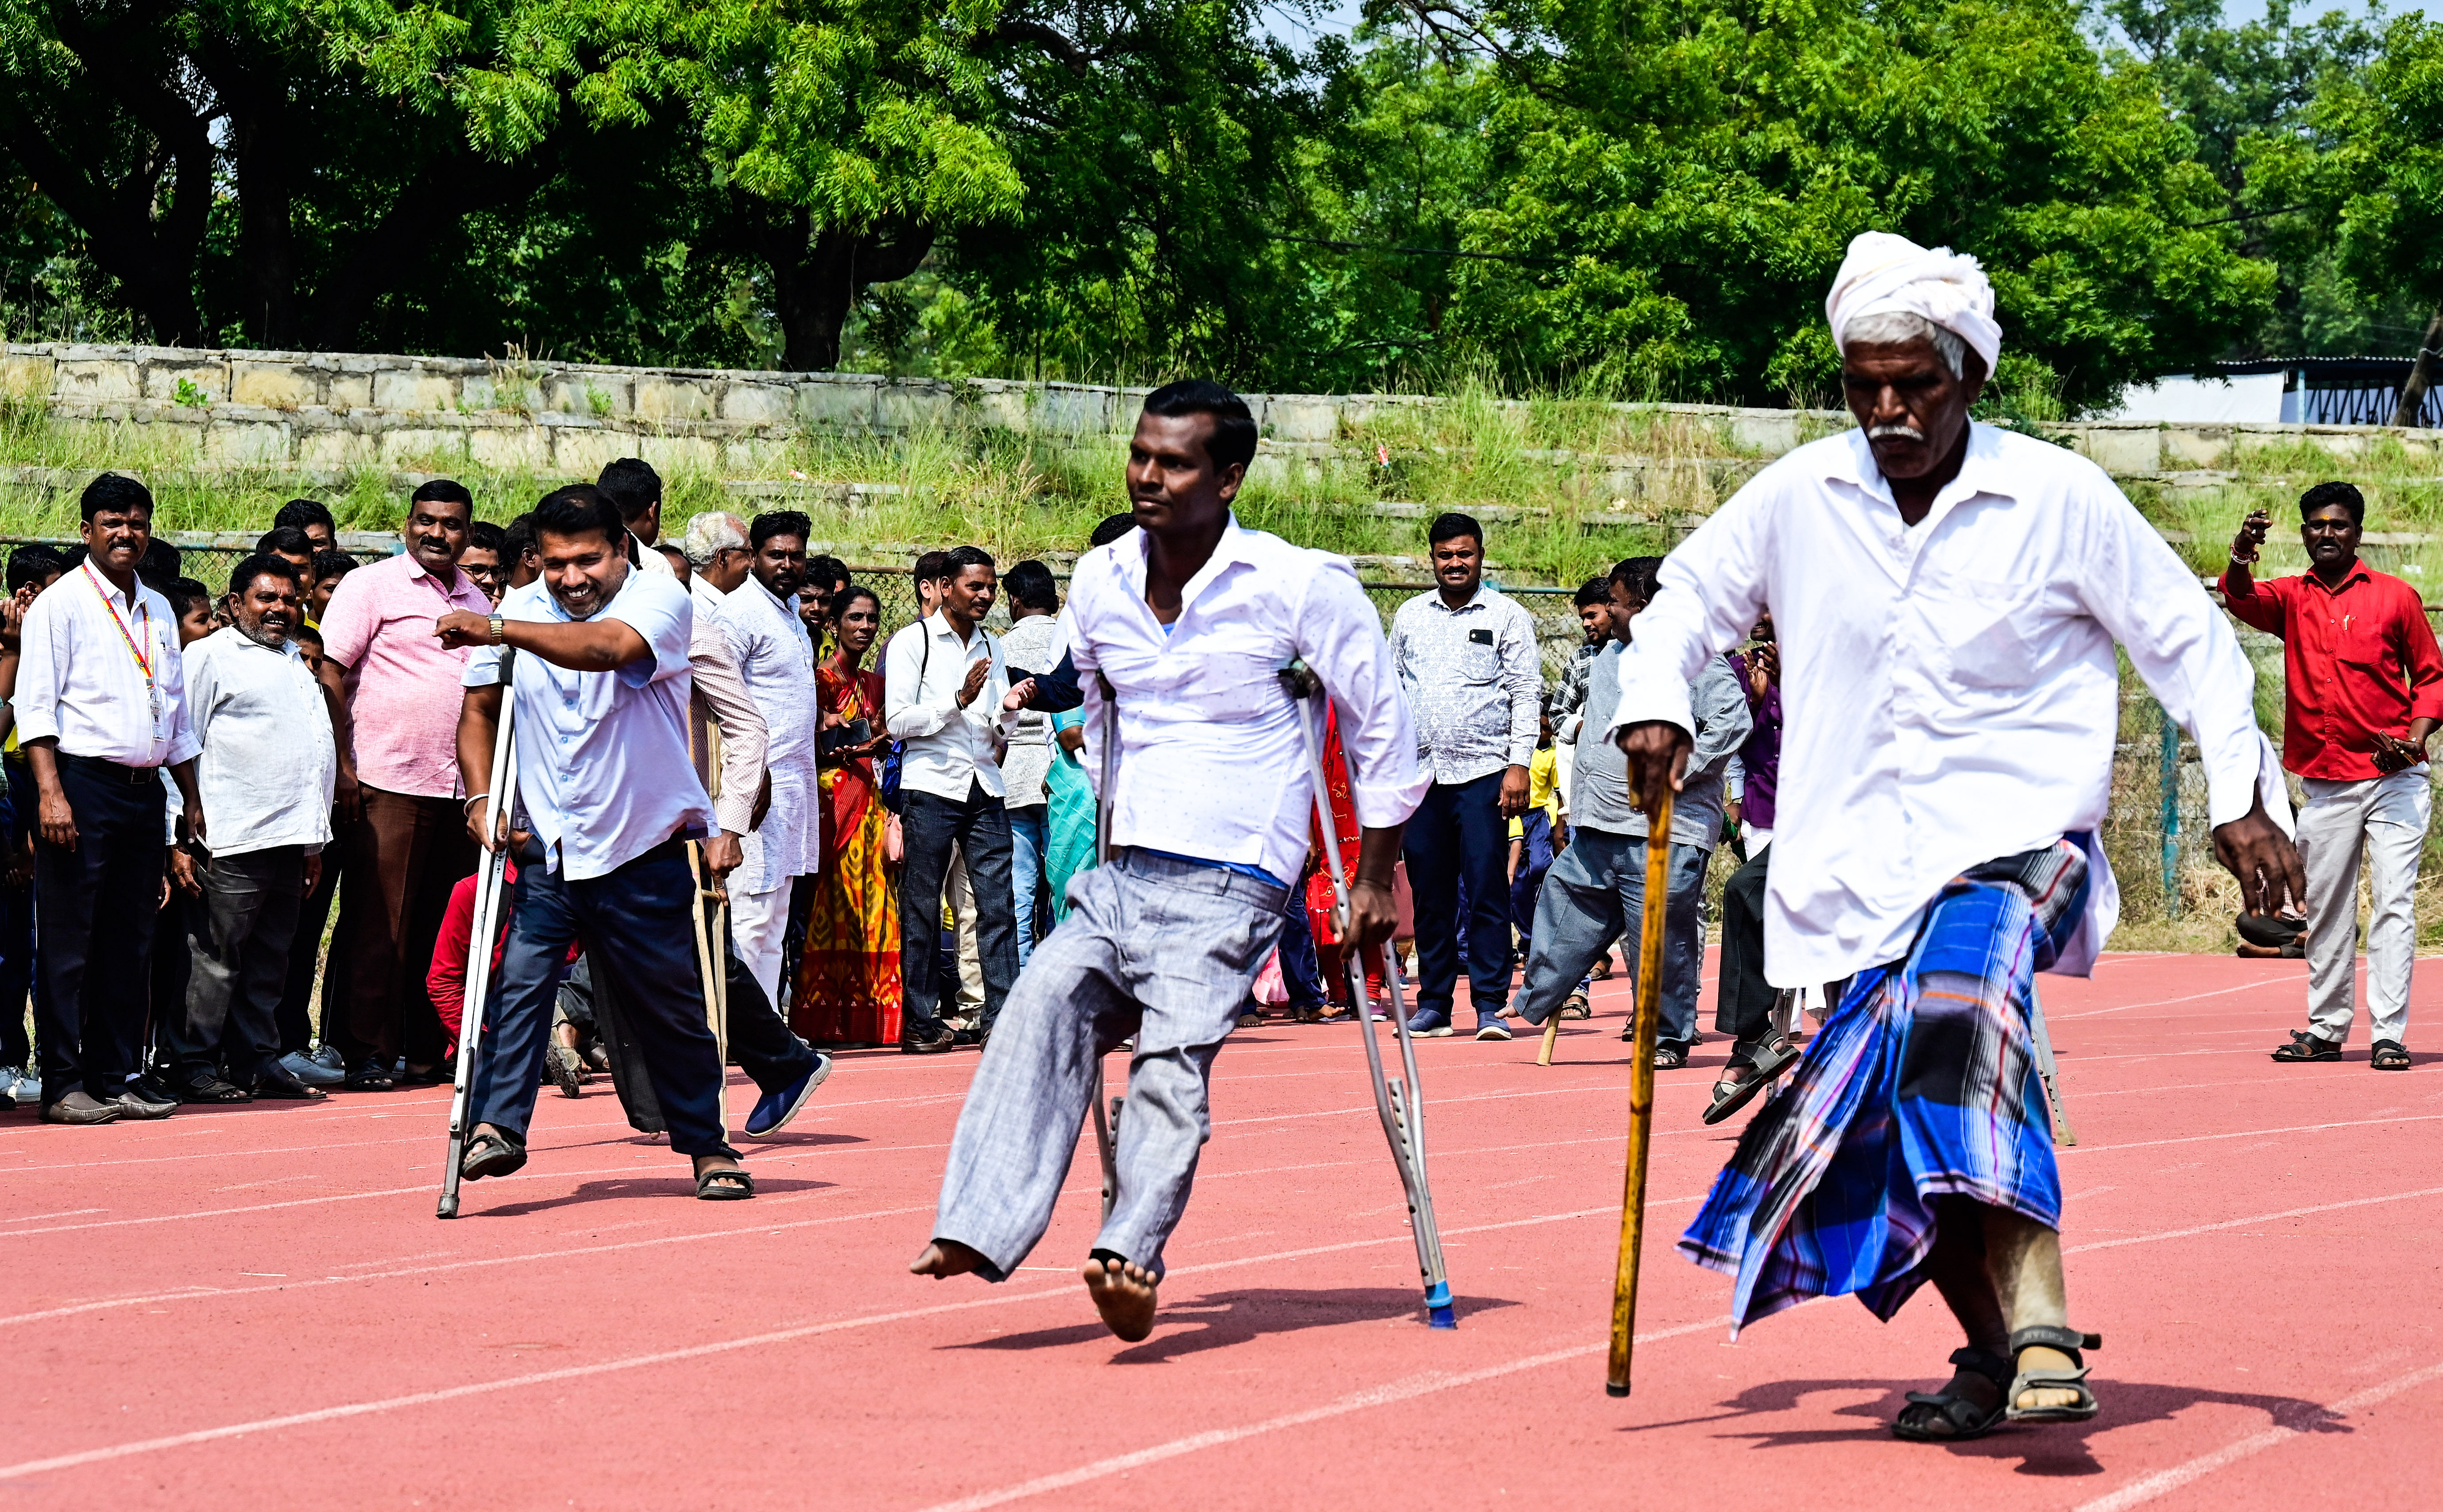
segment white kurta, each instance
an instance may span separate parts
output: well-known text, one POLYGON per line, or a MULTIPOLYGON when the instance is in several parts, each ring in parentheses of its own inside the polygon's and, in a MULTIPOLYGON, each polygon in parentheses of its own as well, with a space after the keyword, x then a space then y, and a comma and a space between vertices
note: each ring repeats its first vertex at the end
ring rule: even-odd
MULTIPOLYGON (((2253 719, 2253 670, 2198 579, 2096 466, 2066 449, 1977 424, 1961 471, 1918 526, 1905 527, 1861 431, 1800 447, 1755 477, 1664 562, 1661 594, 1638 618, 1613 728, 1654 719, 1689 727, 1688 684, 1707 659, 1739 643, 1769 605, 1780 647, 1785 726, 1765 926, 1767 978, 1779 987, 1828 982, 1904 955, 1928 903, 1964 868, 2099 828, 2106 811, 2120 709, 2114 641, 2201 750, 2213 825, 2240 819, 2258 798, 2286 829, 2290 820, 2276 758, 2253 719)), ((2099 840, 2091 841, 2088 916, 2052 969, 2085 975, 2118 918, 2119 895, 2099 840)))
POLYGON ((772 893, 795 876, 814 874, 819 866, 817 766, 819 701, 810 639, 792 604, 785 604, 751 575, 721 601, 720 619, 751 699, 763 716, 768 731, 767 760, 771 787, 769 805, 762 824, 744 838, 743 863, 729 885, 753 894, 772 893))

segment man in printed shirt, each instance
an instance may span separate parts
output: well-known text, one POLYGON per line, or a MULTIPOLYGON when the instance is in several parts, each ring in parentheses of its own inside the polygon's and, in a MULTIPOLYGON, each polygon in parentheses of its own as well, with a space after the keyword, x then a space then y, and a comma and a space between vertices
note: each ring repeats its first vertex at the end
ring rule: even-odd
POLYGON ((2354 1018, 2358 882, 2362 853, 2372 867, 2373 911, 2366 935, 2372 1068, 2401 1071, 2411 1064, 2403 1041, 2415 945, 2414 894, 2432 801, 2427 745, 2443 715, 2443 658, 2415 588, 2358 560, 2365 507, 2359 489, 2344 481, 2308 489, 2300 501, 2302 540, 2312 565, 2306 575, 2258 581, 2250 570, 2270 526, 2265 511, 2251 513, 2237 534, 2222 587, 2233 617, 2284 639, 2287 676, 2284 765, 2301 778, 2307 801, 2297 819, 2297 841, 2306 878, 2309 1027, 2271 1053, 2286 1062, 2337 1060, 2354 1018))
MULTIPOLYGON (((1111 809, 1112 859, 1071 882, 1072 915, 1037 951, 979 1068, 955 1132, 932 1242, 910 1269, 937 1277, 973 1272, 998 1282, 1014 1274, 1049 1225, 1106 1052, 1134 1036, 1126 1111, 1117 1130, 1117 1195, 1083 1270, 1089 1292, 1107 1327, 1127 1341, 1150 1333, 1166 1242, 1183 1212, 1208 1122, 1209 1069, 1281 928, 1307 851, 1314 796, 1298 720, 1309 713, 1281 689, 1277 670, 1302 657, 1332 693, 1355 773, 1353 795, 1362 834, 1351 932, 1363 950, 1387 941, 1395 920, 1389 880, 1401 826, 1424 793, 1411 730, 1376 618, 1347 561, 1239 526, 1229 510, 1258 445, 1246 404, 1219 384, 1190 379, 1148 396, 1126 472, 1139 528, 1078 561, 1061 637, 1086 688, 1087 770, 1101 779, 1094 745, 1115 719, 1119 749, 1111 809)), ((1005 701, 1014 710, 1034 691, 1021 684, 1005 701)))
POLYGON ((1650 811, 1689 755, 1691 677, 1747 636, 1769 602, 1784 648, 1785 760, 1766 899, 1766 975, 1782 987, 1856 976, 1800 1063, 1748 1127, 1681 1247, 1733 1278, 1735 1328, 1814 1296, 1853 1294, 1884 1319, 1932 1280, 1968 1337, 1945 1388, 1912 1394, 1892 1427, 1902 1438, 1950 1443, 2015 1423, 2086 1421, 2100 1410, 2082 1355, 2101 1339, 2067 1326, 2060 1185, 2029 1024, 2034 970, 2085 973, 2117 918, 2117 895, 2095 832, 2105 813, 2121 701, 2114 642, 2200 747, 2217 851, 2257 913, 2304 886, 2277 765, 2253 718, 2251 667, 2194 575, 2097 467, 2070 452, 1968 418, 2001 345, 1992 287, 1974 259, 1873 232, 1853 241, 1826 305, 1857 429, 1798 448, 1757 475, 1669 557, 1619 672, 1623 696, 1608 724, 1626 747, 1629 785, 1650 811))
POLYGON ((1513 950, 1506 870, 1508 820, 1524 812, 1528 799, 1528 766, 1537 742, 1541 680, 1534 620, 1517 602, 1481 584, 1485 556, 1481 526, 1469 516, 1446 512, 1428 530, 1437 592, 1412 597, 1394 613, 1390 650, 1417 725, 1420 761, 1434 782, 1404 834, 1404 854, 1414 902, 1418 979, 1411 1032, 1434 1038, 1452 1034, 1459 959, 1459 896, 1463 883, 1466 895, 1466 967, 1479 1040, 1510 1040, 1502 1016, 1508 1005, 1513 950))

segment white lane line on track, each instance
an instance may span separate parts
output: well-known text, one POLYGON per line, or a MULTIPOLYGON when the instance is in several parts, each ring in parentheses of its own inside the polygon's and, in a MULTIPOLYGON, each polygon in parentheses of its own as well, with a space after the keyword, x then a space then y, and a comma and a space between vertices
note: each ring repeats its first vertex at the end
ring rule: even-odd
POLYGON ((2194 1236, 2277 1221, 2283 1219, 2443 1194, 2443 1186, 2300 1208, 2157 1233, 2088 1242, 2064 1249, 2064 1254, 2080 1253, 2194 1236))
MULTIPOLYGON (((1429 1372, 1353 1393, 1323 1405, 1237 1427, 1210 1430, 928 1508, 925 1512, 973 1512, 1072 1487, 1160 1462, 1263 1435, 1394 1404, 1604 1353, 1608 1344, 1570 1346, 1465 1373, 1429 1372)), ((1729 1324, 1728 1315, 1721 1318, 1635 1336, 1638 1343, 1651 1343, 1729 1324)))
POLYGON ((2293 1133, 2320 1132, 2337 1129, 2422 1121, 2443 1120, 2443 1115, 2399 1115, 2381 1117, 2324 1122, 2306 1125, 2259 1129, 2112 1144, 2079 1145, 2059 1151, 2057 1154, 2105 1152, 2293 1133))
POLYGON ((2072 1022, 2151 1007, 2158 1007, 2245 991, 2298 986, 2296 982, 2287 978, 2250 982, 2173 998, 2116 1005, 2060 1015, 2057 1022, 2072 1022))
POLYGON ((2430 1365, 2334 1401, 2329 1407, 2292 1406, 2276 1412, 2275 1426, 2175 1466, 2148 1475, 2115 1492, 2081 1504, 2075 1512, 2122 1512, 2185 1486, 2215 1471, 2360 1411, 2443 1376, 2443 1363, 2430 1365))
MULTIPOLYGON (((812 1323, 679 1349, 334 1407, 112 1446, 0 1467, 2 1481, 146 1453, 378 1412, 441 1403, 468 1396, 693 1359, 827 1334, 988 1307, 1076 1294, 1074 1285, 1022 1292, 1005 1292, 961 1301, 812 1323)), ((1173 1268, 1169 1277, 1205 1273, 1375 1245, 1409 1243, 1404 1230, 1376 1238, 1173 1268)), ((1444 1230, 1449 1237, 1616 1213, 1615 1208, 1601 1208, 1444 1230)), ((1726 1318, 1686 1326, 1690 1332, 1728 1323, 1726 1318)), ((1568 1352, 1589 1354, 1606 1345, 1568 1352)))

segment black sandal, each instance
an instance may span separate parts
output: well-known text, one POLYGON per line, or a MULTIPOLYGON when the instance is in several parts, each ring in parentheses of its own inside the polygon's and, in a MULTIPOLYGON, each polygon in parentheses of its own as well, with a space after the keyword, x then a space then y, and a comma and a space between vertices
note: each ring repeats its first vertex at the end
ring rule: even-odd
MULTIPOLYGON (((1655 1051, 1653 1064, 1656 1070, 1677 1070, 1685 1066, 1689 1059, 1689 1049, 1672 1044, 1660 1044, 1655 1051)), ((1624 1035, 1624 1039, 1634 1043, 1633 1033, 1624 1035)))
POLYGON ((2381 1040, 2374 1042, 2370 1060, 2371 1069, 2394 1071, 2410 1069, 2411 1059, 2404 1045, 2394 1040, 2381 1040))
POLYGON ((1931 1443, 1959 1442, 1985 1436, 2003 1421, 2009 1398, 2008 1388, 2013 1369, 2010 1359, 1972 1346, 1954 1351, 1948 1363, 1989 1379, 2001 1393, 1990 1411, 1948 1387, 1938 1392, 1908 1392, 1905 1407, 1890 1427, 1894 1435, 1906 1441, 1931 1443), (1928 1420, 1909 1422, 1910 1408, 1930 1408, 1937 1419, 1950 1425, 1949 1431, 1932 1431, 1928 1420))
POLYGON ((701 1200, 722 1201, 749 1199, 755 1195, 753 1178, 744 1168, 716 1168, 705 1171, 696 1177, 696 1196, 701 1200))
POLYGON ((2335 1060, 2341 1060, 2341 1044, 2309 1032, 2294 1030, 2290 1032, 2291 1042, 2279 1047, 2270 1053, 2270 1060, 2283 1062, 2303 1062, 2335 1060))
POLYGON ((2057 1325, 2037 1325, 2018 1330, 2010 1337, 2009 1346, 2013 1361, 2024 1349, 2042 1346, 2066 1353, 2076 1368, 2070 1371, 2019 1369, 2005 1396, 2007 1419, 2015 1423, 2084 1422, 2094 1418, 2101 1409, 2093 1392, 2085 1383, 2088 1371, 2081 1351, 2100 1348, 2102 1337, 2057 1325), (2027 1392, 2047 1389, 2069 1389, 2076 1392, 2080 1400, 2065 1406, 2022 1409, 2016 1404, 2027 1392))
POLYGON ((503 1134, 486 1133, 474 1135, 462 1158, 461 1175, 464 1180, 477 1180, 488 1177, 505 1177, 520 1170, 527 1161, 527 1152, 523 1144, 503 1134))
POLYGON ((1718 1124, 1739 1111, 1800 1058, 1801 1051, 1787 1041, 1779 1041, 1758 1048, 1758 1060, 1734 1060, 1733 1066, 1745 1065, 1754 1074, 1746 1080, 1717 1080, 1711 1102, 1700 1117, 1705 1125, 1718 1124))

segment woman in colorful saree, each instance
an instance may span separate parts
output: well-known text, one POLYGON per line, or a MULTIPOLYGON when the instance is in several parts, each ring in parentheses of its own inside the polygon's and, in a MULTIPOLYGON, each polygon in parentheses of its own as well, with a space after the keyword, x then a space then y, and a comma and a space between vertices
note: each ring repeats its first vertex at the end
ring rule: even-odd
POLYGON ((817 666, 822 725, 819 784, 824 807, 822 869, 799 889, 809 902, 789 1021, 794 1031, 815 1044, 891 1044, 900 1039, 902 938, 885 850, 892 817, 880 802, 876 763, 889 739, 882 731, 883 676, 859 666, 877 637, 880 603, 872 590, 852 584, 835 599, 833 649, 817 666), (848 732, 863 721, 869 737, 857 742, 848 732))

